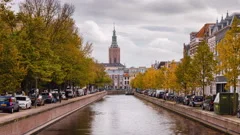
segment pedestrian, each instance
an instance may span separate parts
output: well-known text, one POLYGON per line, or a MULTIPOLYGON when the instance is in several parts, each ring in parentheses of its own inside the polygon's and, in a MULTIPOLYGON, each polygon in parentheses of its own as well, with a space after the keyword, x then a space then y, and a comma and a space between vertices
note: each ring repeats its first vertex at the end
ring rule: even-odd
POLYGON ((68 100, 68 91, 65 91, 66 100, 68 100))
POLYGON ((59 92, 59 93, 59 101, 61 104, 62 96, 61 92, 59 92))
POLYGON ((35 94, 35 99, 34 103, 35 109, 37 106, 37 98, 38 96, 36 92, 35 94))

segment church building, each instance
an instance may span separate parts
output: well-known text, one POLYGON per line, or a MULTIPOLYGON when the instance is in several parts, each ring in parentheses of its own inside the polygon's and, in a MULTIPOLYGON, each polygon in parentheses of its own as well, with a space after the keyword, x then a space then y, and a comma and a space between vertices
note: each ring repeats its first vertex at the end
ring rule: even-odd
POLYGON ((109 63, 102 63, 103 66, 104 64, 105 70, 109 76, 112 80, 112 84, 108 86, 107 85, 107 89, 123 89, 124 87, 123 78, 125 66, 120 62, 120 47, 118 46, 116 33, 115 26, 114 27, 112 38, 112 42, 110 47, 109 48, 109 63))

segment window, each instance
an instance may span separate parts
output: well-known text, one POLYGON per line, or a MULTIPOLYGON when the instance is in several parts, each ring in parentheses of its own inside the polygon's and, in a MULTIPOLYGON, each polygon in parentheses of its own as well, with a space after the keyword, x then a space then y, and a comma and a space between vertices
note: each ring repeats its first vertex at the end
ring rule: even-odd
POLYGON ((117 63, 117 61, 115 57, 114 59, 114 63, 117 63))
POLYGON ((26 97, 16 97, 16 99, 22 101, 26 101, 26 97))

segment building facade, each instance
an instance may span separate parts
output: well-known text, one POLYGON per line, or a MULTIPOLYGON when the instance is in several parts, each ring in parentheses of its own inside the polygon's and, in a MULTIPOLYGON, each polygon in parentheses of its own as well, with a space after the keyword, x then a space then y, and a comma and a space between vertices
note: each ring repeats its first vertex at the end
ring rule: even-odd
POLYGON ((201 42, 205 41, 208 36, 209 36, 212 29, 213 29, 214 23, 208 23, 204 25, 197 33, 195 32, 190 33, 190 40, 189 47, 190 45, 189 53, 190 57, 194 57, 195 53, 196 54, 198 46, 199 46, 201 42))
MULTIPOLYGON (((240 13, 234 13, 231 15, 230 15, 227 13, 225 18, 222 16, 220 21, 217 20, 216 23, 213 28, 210 35, 207 40, 209 47, 211 51, 214 55, 214 58, 217 59, 218 55, 218 53, 216 49, 217 48, 217 44, 224 38, 227 32, 231 27, 234 17, 238 18, 239 20, 240 16, 240 13)), ((226 92, 225 86, 227 83, 227 79, 224 77, 222 72, 218 72, 220 73, 213 75, 215 76, 215 80, 212 82, 210 94, 215 94, 219 92, 226 92)), ((238 86, 237 90, 239 93, 239 83, 238 86)))

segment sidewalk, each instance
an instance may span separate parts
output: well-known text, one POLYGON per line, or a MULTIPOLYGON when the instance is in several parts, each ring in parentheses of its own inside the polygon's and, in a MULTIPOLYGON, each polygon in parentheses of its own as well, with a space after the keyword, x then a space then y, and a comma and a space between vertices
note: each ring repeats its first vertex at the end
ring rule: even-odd
POLYGON ((2 111, 0 114, 0 126, 5 125, 3 124, 12 123, 10 122, 21 120, 23 118, 29 117, 33 115, 38 114, 38 113, 46 111, 50 109, 65 105, 75 101, 77 101, 81 99, 90 97, 96 94, 98 94, 102 92, 97 92, 99 93, 90 94, 83 96, 70 99, 66 100, 62 100, 61 104, 60 102, 50 104, 46 104, 43 106, 37 106, 36 109, 33 105, 31 109, 21 110, 19 112, 15 112, 12 114, 5 112, 3 113, 2 111))

